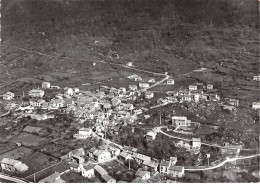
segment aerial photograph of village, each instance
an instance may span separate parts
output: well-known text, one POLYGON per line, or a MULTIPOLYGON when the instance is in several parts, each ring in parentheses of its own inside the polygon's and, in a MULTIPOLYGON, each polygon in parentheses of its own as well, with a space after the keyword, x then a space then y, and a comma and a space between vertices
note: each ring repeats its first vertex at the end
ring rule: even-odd
POLYGON ((0 183, 235 183, 260 183, 260 137, 259 133, 260 101, 260 63, 259 0, 0 0, 0 166, 0 183))

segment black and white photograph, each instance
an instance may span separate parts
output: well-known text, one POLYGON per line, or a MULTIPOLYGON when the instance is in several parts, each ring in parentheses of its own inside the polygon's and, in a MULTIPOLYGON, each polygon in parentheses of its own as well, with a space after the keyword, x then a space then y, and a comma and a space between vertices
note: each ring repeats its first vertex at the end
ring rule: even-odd
POLYGON ((30 183, 79 183, 119 184, 134 183, 172 183, 205 184, 218 183, 260 183, 260 177, 260 56, 260 0, 0 0, 0 185, 18 183, 24 185, 30 183))

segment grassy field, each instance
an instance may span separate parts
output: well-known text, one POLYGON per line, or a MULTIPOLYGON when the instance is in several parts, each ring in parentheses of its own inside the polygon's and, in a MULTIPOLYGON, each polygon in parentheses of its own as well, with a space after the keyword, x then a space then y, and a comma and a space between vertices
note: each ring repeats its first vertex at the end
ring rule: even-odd
POLYGON ((23 145, 30 146, 37 146, 47 141, 49 139, 41 137, 26 133, 22 133, 12 139, 11 141, 15 143, 22 143, 23 145))
POLYGON ((0 159, 5 158, 18 159, 20 159, 27 156, 28 155, 34 151, 30 149, 25 147, 19 147, 17 148, 12 150, 0 155, 0 159))

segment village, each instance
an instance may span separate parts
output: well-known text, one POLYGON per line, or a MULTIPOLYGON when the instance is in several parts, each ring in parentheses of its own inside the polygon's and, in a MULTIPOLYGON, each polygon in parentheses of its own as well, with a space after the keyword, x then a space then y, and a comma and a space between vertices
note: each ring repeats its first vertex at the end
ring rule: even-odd
MULTIPOLYGON (((158 82, 154 79, 150 79, 145 83, 140 75, 133 74, 127 78, 139 83, 123 87, 117 88, 100 85, 95 91, 83 91, 76 87, 60 87, 44 81, 40 87, 36 87, 18 97, 13 92, 4 93, 1 101, 4 105, 6 112, 1 118, 9 117, 13 118, 12 122, 17 125, 23 121, 35 121, 25 127, 20 135, 13 141, 16 145, 9 151, 0 154, 2 173, 8 174, 19 177, 25 181, 45 183, 57 182, 62 183, 76 180, 65 180, 69 177, 73 177, 90 182, 103 182, 107 183, 124 182, 144 183, 149 182, 181 182, 185 177, 186 169, 206 168, 215 165, 220 159, 212 153, 201 154, 201 146, 219 148, 225 148, 221 150, 229 151, 229 156, 238 157, 240 151, 244 145, 239 141, 231 143, 227 142, 210 143, 200 136, 196 131, 201 130, 205 124, 197 121, 193 121, 185 115, 177 115, 173 109, 169 115, 167 121, 161 117, 161 111, 155 126, 149 126, 147 121, 153 117, 149 114, 150 110, 157 109, 170 105, 183 104, 211 103, 216 104, 223 109, 232 112, 239 106, 239 100, 231 98, 221 98, 216 92, 216 88, 211 84, 195 83, 178 90, 168 91, 158 97, 157 92, 149 89, 160 84, 174 88, 175 80, 166 74, 164 81, 158 82), (194 156, 199 156, 195 167, 192 163, 186 167, 180 163, 180 155, 176 156, 172 155, 167 159, 159 159, 141 152, 135 147, 120 144, 114 138, 120 135, 120 129, 130 128, 130 134, 142 129, 144 140, 152 143, 160 135, 173 139, 175 148, 188 152, 194 156), (49 169, 45 167, 41 170, 31 171, 32 167, 24 162, 22 156, 31 152, 30 143, 36 143, 32 146, 42 145, 44 149, 44 143, 48 144, 48 138, 55 138, 50 142, 55 144, 55 140, 63 137, 63 132, 68 141, 83 144, 92 144, 86 148, 81 147, 66 151, 60 156, 54 158, 53 163, 62 166, 58 168, 49 165, 52 171, 44 176, 38 175, 49 169), (67 128, 52 131, 51 127, 46 130, 50 133, 46 136, 41 127, 36 125, 52 120, 53 130, 59 117, 67 118, 68 122, 67 128), (126 180, 120 180, 123 176, 119 174, 125 173, 126 180), (45 140, 43 144, 41 140, 42 136, 45 140)), ((252 110, 260 110, 260 102, 252 102, 252 110)), ((259 75, 252 79, 259 82, 259 75)), ((12 131, 12 125, 5 130, 12 131)), ((131 67, 132 63, 125 65, 131 67)), ((214 129, 219 127, 213 125, 214 129)))

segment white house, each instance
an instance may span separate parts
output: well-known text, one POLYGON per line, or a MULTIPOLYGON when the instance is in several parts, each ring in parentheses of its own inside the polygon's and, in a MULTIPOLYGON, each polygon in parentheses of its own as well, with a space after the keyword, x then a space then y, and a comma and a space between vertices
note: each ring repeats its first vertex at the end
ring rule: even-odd
POLYGON ((138 89, 137 85, 129 85, 129 89, 132 90, 137 90, 138 89))
POLYGON ((212 84, 208 84, 206 88, 209 90, 213 89, 213 85, 212 84))
POLYGON ((192 148, 196 150, 200 149, 201 145, 201 139, 199 138, 192 138, 192 148))
POLYGON ((252 104, 252 108, 255 110, 260 109, 260 102, 253 102, 252 104))
POLYGON ((66 87, 64 89, 64 94, 71 96, 75 93, 74 92, 72 88, 66 87))
POLYGON ((3 158, 0 163, 1 163, 1 168, 2 170, 6 170, 8 171, 21 173, 27 171, 29 169, 27 165, 24 164, 20 161, 8 158, 3 158))
POLYGON ((151 79, 150 80, 149 78, 148 83, 155 83, 155 79, 153 78, 151 79))
POLYGON ((128 62, 127 65, 129 67, 133 66, 132 65, 132 62, 128 62))
POLYGON ((105 162, 106 161, 110 159, 111 159, 111 153, 109 151, 105 150, 100 150, 98 149, 93 152, 93 156, 94 160, 98 162, 99 163, 105 162))
POLYGON ((8 93, 3 94, 3 100, 12 100, 14 97, 14 93, 10 92, 6 92, 8 93))
POLYGON ((29 96, 34 97, 43 97, 44 95, 44 91, 42 90, 37 89, 33 89, 29 91, 28 94, 29 96))
POLYGON ((150 87, 149 86, 149 84, 147 83, 139 83, 139 87, 143 89, 146 88, 150 87))
POLYGON ((157 133, 153 131, 150 131, 145 135, 146 139, 153 140, 156 138, 157 134, 157 133))
POLYGON ((166 82, 166 84, 173 85, 174 85, 174 79, 168 79, 166 82))
POLYGON ((256 76, 254 76, 253 79, 255 81, 260 81, 260 75, 256 76))
POLYGON ((73 135, 74 138, 79 139, 86 139, 91 136, 92 132, 92 129, 88 128, 80 128, 78 131, 78 133, 73 135))
POLYGON ((95 176, 94 173, 94 169, 96 165, 95 164, 91 164, 87 165, 83 164, 81 166, 81 170, 82 176, 89 178, 91 178, 95 176))
POLYGON ((192 91, 197 90, 197 86, 195 85, 189 85, 189 90, 192 91))
POLYGON ((172 123, 174 127, 178 127, 187 126, 192 122, 189 120, 187 120, 187 117, 175 116, 173 116, 172 119, 172 123))
POLYGON ((42 89, 49 89, 50 87, 50 82, 42 82, 42 89))
POLYGON ((146 91, 148 92, 145 92, 145 98, 150 99, 152 99, 154 97, 154 93, 150 91, 146 91))
POLYGON ((184 167, 182 166, 175 166, 173 165, 169 167, 168 171, 168 175, 172 176, 173 177, 179 177, 180 178, 184 176, 184 167))

